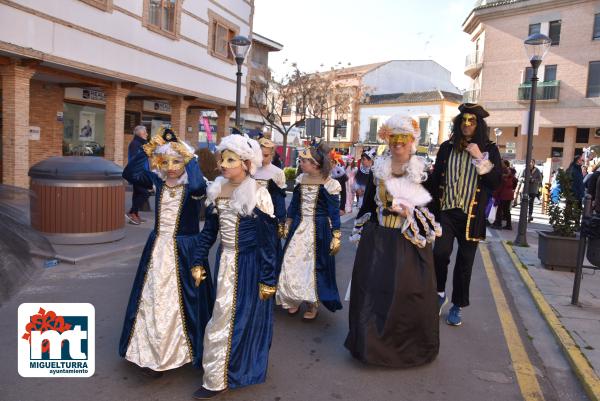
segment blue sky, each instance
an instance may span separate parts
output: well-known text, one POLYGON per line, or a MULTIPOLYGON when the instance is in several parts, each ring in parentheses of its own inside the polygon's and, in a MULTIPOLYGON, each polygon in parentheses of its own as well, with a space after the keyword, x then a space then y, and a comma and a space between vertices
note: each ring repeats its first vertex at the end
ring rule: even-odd
POLYGON ((255 0, 254 31, 284 45, 283 51, 270 54, 270 67, 277 72, 283 70, 283 60, 287 59, 298 63, 301 69, 309 72, 329 67, 338 63, 358 65, 395 59, 433 59, 451 71, 453 84, 462 89, 468 88, 469 79, 463 74, 465 57, 471 50, 469 36, 461 30, 461 26, 476 0, 302 0, 298 1, 284 0, 255 0))

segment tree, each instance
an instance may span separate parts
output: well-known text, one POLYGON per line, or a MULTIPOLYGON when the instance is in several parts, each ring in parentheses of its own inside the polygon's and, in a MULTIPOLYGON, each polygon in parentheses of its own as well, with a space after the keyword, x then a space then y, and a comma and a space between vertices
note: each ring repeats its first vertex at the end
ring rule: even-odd
POLYGON ((335 69, 325 72, 306 73, 300 70, 296 63, 291 63, 290 71, 281 78, 277 78, 273 75, 263 84, 254 88, 253 95, 253 103, 265 105, 258 108, 265 125, 281 134, 283 138, 283 160, 287 161, 287 151, 288 135, 294 128, 303 126, 307 118, 329 118, 334 113, 337 119, 341 119, 349 114, 353 106, 357 104, 363 92, 360 84, 350 85, 340 76, 344 74, 344 68, 335 69))

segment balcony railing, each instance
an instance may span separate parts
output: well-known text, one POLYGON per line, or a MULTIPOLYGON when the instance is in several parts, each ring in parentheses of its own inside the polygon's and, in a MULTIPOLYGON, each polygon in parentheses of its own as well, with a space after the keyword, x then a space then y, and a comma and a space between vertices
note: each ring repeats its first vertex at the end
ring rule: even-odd
MULTIPOLYGON (((545 101, 558 101, 559 97, 560 81, 553 81, 539 82, 537 86, 536 93, 536 100, 545 101)), ((524 83, 519 86, 518 91, 518 101, 526 101, 531 100, 531 94, 532 90, 531 83, 524 83)))
POLYGON ((475 89, 477 90, 469 90, 464 92, 463 95, 463 103, 478 103, 479 98, 480 94, 480 89, 475 89))
POLYGON ((465 65, 465 74, 469 76, 474 77, 479 71, 482 67, 483 57, 480 52, 475 52, 466 56, 465 65))

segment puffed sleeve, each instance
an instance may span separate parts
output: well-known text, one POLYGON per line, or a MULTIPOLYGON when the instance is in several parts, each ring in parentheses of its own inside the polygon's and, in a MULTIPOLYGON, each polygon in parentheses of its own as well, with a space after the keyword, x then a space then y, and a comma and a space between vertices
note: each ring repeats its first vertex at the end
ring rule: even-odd
POLYGON ((284 190, 286 189, 286 179, 285 174, 283 170, 279 169, 273 178, 274 183, 280 188, 284 190))
POLYGON ((256 200, 256 206, 264 213, 270 216, 270 217, 274 217, 274 207, 272 202, 271 197, 267 189, 262 187, 258 187, 256 194, 257 199, 256 200))
POLYGON ((148 158, 141 148, 128 163, 124 169, 122 175, 122 177, 130 183, 148 188, 161 179, 155 174, 147 169, 148 158))
POLYGON ((332 230, 339 230, 341 225, 339 212, 340 202, 340 198, 341 186, 339 182, 334 179, 330 178, 324 183, 325 195, 327 202, 328 213, 332 226, 332 230))

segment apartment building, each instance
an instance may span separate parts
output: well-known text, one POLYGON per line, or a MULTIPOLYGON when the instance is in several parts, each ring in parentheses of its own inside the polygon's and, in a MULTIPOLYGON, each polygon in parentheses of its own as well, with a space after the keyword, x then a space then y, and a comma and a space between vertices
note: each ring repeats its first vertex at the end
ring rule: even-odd
POLYGON ((539 70, 533 145, 533 157, 537 160, 552 159, 554 165, 568 166, 575 154, 580 154, 585 147, 600 144, 600 1, 554 0, 498 0, 494 1, 478 1, 462 25, 463 31, 470 35, 473 44, 465 64, 465 74, 472 78, 471 88, 465 93, 464 100, 481 103, 491 112, 488 121, 493 138, 495 132, 502 155, 509 159, 524 160, 526 151, 526 132, 529 105, 532 94, 531 82, 532 70, 524 50, 523 41, 532 33, 542 33, 550 37, 552 45, 539 70))

